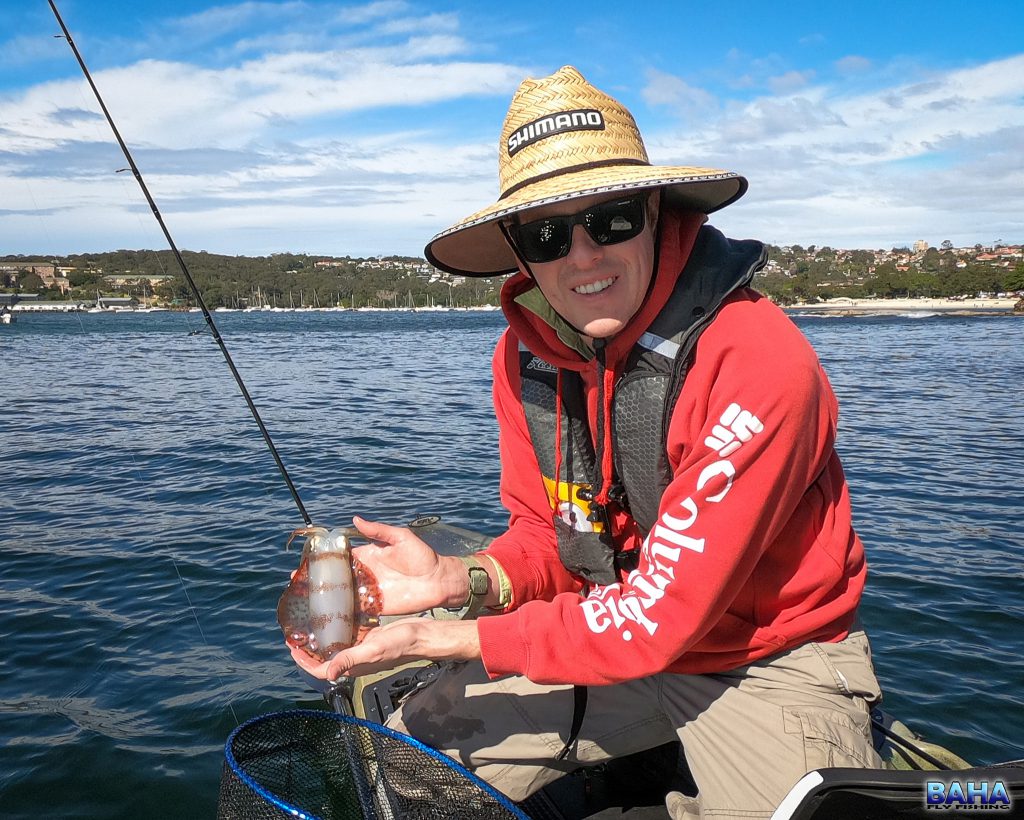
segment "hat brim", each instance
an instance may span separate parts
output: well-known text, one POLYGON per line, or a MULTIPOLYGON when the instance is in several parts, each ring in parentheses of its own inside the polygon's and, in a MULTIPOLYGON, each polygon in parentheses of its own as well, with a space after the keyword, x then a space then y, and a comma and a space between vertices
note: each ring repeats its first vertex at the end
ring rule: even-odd
POLYGON ((747 180, 737 173, 708 168, 635 165, 614 165, 593 167, 536 181, 463 220, 432 238, 425 248, 425 256, 433 266, 453 274, 478 277, 508 274, 517 271, 517 262, 499 227, 500 221, 521 211, 554 203, 609 192, 638 190, 661 187, 668 202, 684 209, 709 214, 738 200, 747 191, 747 180))

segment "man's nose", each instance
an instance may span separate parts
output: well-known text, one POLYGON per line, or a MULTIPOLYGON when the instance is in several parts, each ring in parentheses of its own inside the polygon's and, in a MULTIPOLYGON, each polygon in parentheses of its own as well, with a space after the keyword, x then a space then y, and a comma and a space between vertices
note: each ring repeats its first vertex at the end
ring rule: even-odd
POLYGON ((573 226, 570 249, 567 255, 567 261, 579 268, 587 268, 597 262, 603 254, 603 247, 594 241, 583 225, 578 224, 573 226))

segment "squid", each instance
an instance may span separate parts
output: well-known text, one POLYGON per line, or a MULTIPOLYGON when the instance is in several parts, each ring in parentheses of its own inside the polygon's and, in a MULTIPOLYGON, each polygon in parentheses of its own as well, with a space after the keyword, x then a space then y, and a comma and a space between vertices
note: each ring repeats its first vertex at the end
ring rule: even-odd
POLYGON ((382 604, 382 596, 374 574, 350 553, 353 538, 363 538, 357 530, 350 528, 331 529, 313 526, 294 530, 287 544, 300 537, 305 539, 299 566, 278 602, 277 617, 288 645, 299 648, 318 661, 327 661, 340 651, 356 644, 378 623, 382 604))

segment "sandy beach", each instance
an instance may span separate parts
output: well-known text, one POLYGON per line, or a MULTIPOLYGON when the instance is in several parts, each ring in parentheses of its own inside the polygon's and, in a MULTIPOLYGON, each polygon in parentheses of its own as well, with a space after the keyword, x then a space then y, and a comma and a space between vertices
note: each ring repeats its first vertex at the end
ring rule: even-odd
POLYGON ((812 304, 798 304, 785 306, 785 310, 806 313, 810 312, 843 315, 861 315, 881 313, 943 313, 969 315, 1000 313, 1011 313, 1019 297, 958 299, 931 298, 879 299, 854 299, 841 297, 812 304))

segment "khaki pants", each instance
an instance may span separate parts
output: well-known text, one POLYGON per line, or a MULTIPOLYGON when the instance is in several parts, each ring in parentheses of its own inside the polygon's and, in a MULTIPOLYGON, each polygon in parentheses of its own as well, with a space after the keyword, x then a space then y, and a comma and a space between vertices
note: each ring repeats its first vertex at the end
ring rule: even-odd
POLYGON ((768 818, 793 784, 809 770, 831 766, 879 768, 883 765, 871 746, 868 706, 880 698, 866 635, 858 630, 834 645, 812 643, 719 675, 681 675, 665 673, 612 686, 590 688, 588 706, 576 746, 566 761, 554 760, 568 738, 573 711, 573 687, 538 685, 516 675, 489 681, 479 662, 451 664, 429 686, 417 693, 389 718, 388 725, 450 755, 513 800, 521 800, 567 771, 650 748, 678 737, 699 790, 699 816, 713 818, 768 818))

